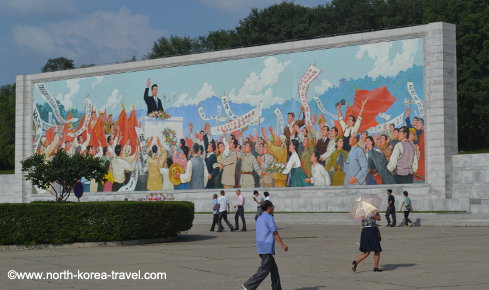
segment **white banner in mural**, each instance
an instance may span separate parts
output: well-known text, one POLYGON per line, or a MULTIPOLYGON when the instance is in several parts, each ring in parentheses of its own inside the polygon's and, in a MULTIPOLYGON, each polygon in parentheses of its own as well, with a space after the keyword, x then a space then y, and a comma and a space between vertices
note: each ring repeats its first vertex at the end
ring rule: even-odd
POLYGON ((399 127, 404 125, 404 112, 396 117, 395 118, 380 124, 374 127, 369 128, 367 131, 370 133, 379 133, 384 132, 387 127, 388 129, 390 124, 394 124, 396 128, 400 128, 399 127))
POLYGON ((407 87, 411 97, 413 100, 415 104, 416 104, 420 114, 420 118, 424 116, 424 107, 423 103, 418 96, 415 91, 413 82, 407 82, 407 87))
POLYGON ((250 125, 259 123, 262 111, 261 106, 258 107, 239 117, 228 123, 219 126, 211 127, 211 135, 220 135, 241 129, 242 128, 250 125))
POLYGON ((311 119, 310 116, 310 109, 307 98, 307 91, 310 84, 310 83, 318 77, 321 71, 321 70, 313 65, 309 65, 309 66, 306 72, 302 77, 299 83, 298 88, 300 103, 304 110, 306 123, 312 125, 311 119))
POLYGON ((234 120, 235 119, 239 117, 233 113, 230 108, 229 100, 228 100, 227 96, 222 96, 221 101, 223 105, 226 115, 230 118, 234 120))
POLYGON ((326 114, 332 118, 336 120, 338 119, 338 116, 326 110, 323 105, 319 98, 320 97, 314 96, 313 98, 316 102, 317 105, 321 112, 325 113, 326 114))

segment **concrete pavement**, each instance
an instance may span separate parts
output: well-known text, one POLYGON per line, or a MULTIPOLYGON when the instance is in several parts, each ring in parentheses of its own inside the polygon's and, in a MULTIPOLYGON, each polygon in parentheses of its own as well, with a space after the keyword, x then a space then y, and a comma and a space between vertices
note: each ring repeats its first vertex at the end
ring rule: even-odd
MULTIPOLYGON (((290 250, 286 253, 277 247, 276 261, 279 267, 283 289, 317 290, 328 289, 487 289, 489 285, 489 227, 441 227, 381 228, 383 238, 381 264, 386 271, 379 273, 373 273, 373 257, 369 257, 360 264, 356 273, 351 272, 351 262, 359 254, 358 247, 360 226, 286 224, 279 219, 281 215, 277 215, 279 231, 290 250)), ((134 246, 80 247, 69 246, 51 249, 0 251, 0 284, 2 289, 227 289, 236 289, 255 272, 260 262, 254 246, 254 223, 250 216, 248 220, 248 232, 209 232, 209 225, 197 224, 188 232, 182 233, 177 241, 134 246), (106 272, 116 271, 125 272, 166 272, 167 280, 144 280, 8 280, 7 275, 8 270, 25 271, 61 271, 106 272)), ((270 289, 270 281, 268 277, 259 289, 270 289)))

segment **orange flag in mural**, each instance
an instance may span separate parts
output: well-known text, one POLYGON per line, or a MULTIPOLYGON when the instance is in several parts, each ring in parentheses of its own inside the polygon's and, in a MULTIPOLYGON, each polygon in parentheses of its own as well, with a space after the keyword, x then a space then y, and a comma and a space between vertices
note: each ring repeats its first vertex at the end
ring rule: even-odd
MULTIPOLYGON (((63 144, 67 141, 73 142, 74 138, 69 136, 70 133, 74 133, 75 131, 72 130, 72 124, 70 123, 66 123, 63 125, 62 138, 62 144, 63 144)), ((72 119, 72 117, 71 113, 69 113, 66 119, 68 121, 72 119)))
MULTIPOLYGON (((386 112, 390 107, 396 100, 384 85, 371 91, 367 90, 357 90, 355 94, 354 101, 353 105, 348 107, 344 116, 345 120, 349 115, 353 115, 356 119, 361 109, 362 101, 366 98, 368 98, 368 101, 364 109, 361 125, 359 129, 359 133, 370 128, 379 125, 375 118, 380 113, 386 112)), ((341 132, 341 127, 338 120, 333 121, 340 132, 341 132)))
POLYGON ((124 109, 124 105, 123 108, 117 120, 117 126, 121 135, 119 140, 119 144, 123 146, 121 147, 124 147, 125 143, 128 139, 128 122, 125 107, 124 109))

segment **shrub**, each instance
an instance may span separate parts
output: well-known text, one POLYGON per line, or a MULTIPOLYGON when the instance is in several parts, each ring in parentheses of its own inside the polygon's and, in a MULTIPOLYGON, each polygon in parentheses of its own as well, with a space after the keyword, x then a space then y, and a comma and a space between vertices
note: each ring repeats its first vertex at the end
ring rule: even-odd
POLYGON ((194 216, 194 205, 190 202, 145 202, 117 201, 112 202, 55 203, 51 202, 38 202, 27 204, 0 204, 0 244, 6 245, 11 244, 55 244, 79 242, 100 242, 140 239, 166 238, 176 236, 179 232, 191 229, 194 216))

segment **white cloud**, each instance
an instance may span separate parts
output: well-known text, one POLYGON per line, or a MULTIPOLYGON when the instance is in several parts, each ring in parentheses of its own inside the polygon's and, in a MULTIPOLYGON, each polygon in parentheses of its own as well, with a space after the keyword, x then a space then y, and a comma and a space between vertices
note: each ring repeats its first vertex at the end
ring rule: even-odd
POLYGON ((106 104, 100 109, 114 109, 121 104, 123 100, 123 96, 120 94, 118 89, 114 89, 111 94, 108 98, 106 104))
POLYGON ((121 8, 117 11, 105 11, 101 10, 95 11, 88 15, 69 20, 38 26, 24 25, 20 24, 15 26, 12 31, 14 41, 18 46, 30 48, 36 53, 53 57, 63 56, 75 59, 78 64, 95 63, 107 63, 129 59, 132 55, 141 56, 150 50, 152 42, 162 35, 162 31, 151 27, 150 22, 150 17, 139 14, 134 14, 126 8, 121 8))
POLYGON ((255 72, 251 72, 237 94, 235 89, 231 90, 229 96, 229 100, 238 104, 245 103, 256 106, 262 101, 263 108, 267 108, 275 104, 280 104, 286 101, 278 96, 273 96, 273 90, 269 87, 276 83, 279 75, 292 61, 280 62, 273 56, 265 59, 264 64, 264 68, 259 75, 255 72))
POLYGON ((408 69, 414 65, 414 57, 417 51, 420 46, 417 39, 412 39, 408 40, 402 40, 402 50, 394 55, 391 60, 390 53, 393 46, 393 42, 386 42, 362 45, 360 45, 356 55, 356 59, 362 59, 365 55, 374 60, 373 68, 367 73, 370 77, 375 78, 379 76, 395 76, 401 71, 408 69))
POLYGON ((104 76, 96 76, 95 78, 96 80, 92 83, 91 87, 94 88, 94 87, 102 82, 104 78, 104 76))
POLYGON ((216 95, 212 87, 213 86, 206 82, 205 81, 200 90, 196 93, 196 97, 194 98, 189 98, 189 94, 187 93, 183 93, 178 96, 177 99, 173 102, 172 107, 177 107, 189 105, 196 105, 203 101, 216 95))
POLYGON ((330 88, 334 86, 333 85, 329 80, 323 79, 320 84, 320 85, 314 87, 315 91, 320 95, 322 94, 330 88))
POLYGON ((66 81, 66 84, 69 90, 69 93, 68 93, 63 96, 60 92, 55 98, 62 104, 66 110, 73 108, 73 99, 74 95, 78 92, 80 88, 80 84, 79 83, 80 79, 70 79, 66 81))

